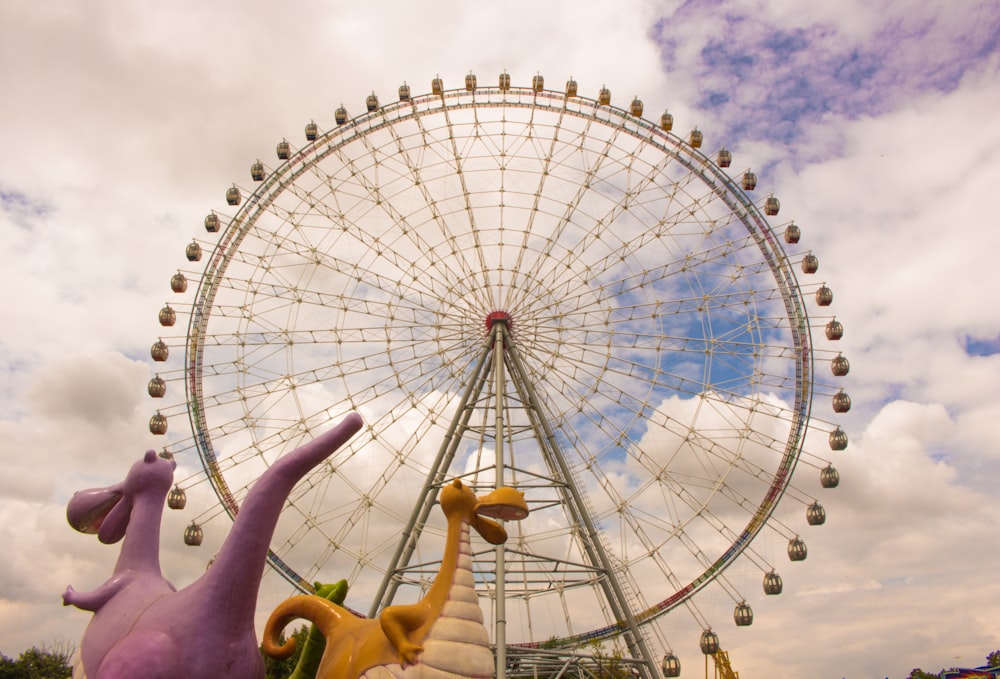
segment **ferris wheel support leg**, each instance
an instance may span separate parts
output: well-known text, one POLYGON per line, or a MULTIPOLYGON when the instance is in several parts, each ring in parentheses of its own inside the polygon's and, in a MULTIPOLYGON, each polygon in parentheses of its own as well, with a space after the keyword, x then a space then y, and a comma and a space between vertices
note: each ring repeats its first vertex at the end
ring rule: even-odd
POLYGON ((488 371, 483 370, 492 347, 488 340, 482 349, 468 385, 425 481, 420 498, 409 518, 393 556, 387 567, 383 580, 374 598, 368 614, 369 619, 376 617, 379 611, 391 603, 400 584, 398 571, 407 565, 416 547, 417 542, 435 502, 436 494, 432 491, 442 483, 456 451, 459 441, 455 433, 467 423, 473 412, 468 406, 471 395, 481 390, 488 376, 488 371))
MULTIPOLYGON (((504 409, 503 386, 505 382, 504 371, 504 338, 506 323, 498 322, 493 326, 491 335, 494 337, 493 362, 495 377, 495 391, 496 397, 495 410, 496 424, 495 422, 496 488, 506 485, 505 479, 503 442, 505 438, 504 433, 504 409)), ((497 544, 495 550, 496 577, 495 632, 496 656, 496 677, 506 676, 507 659, 506 648, 506 590, 505 585, 506 575, 505 544, 497 544)))
POLYGON ((644 660, 639 670, 646 679, 655 679, 657 666, 643 636, 620 583, 614 574, 610 560, 600 540, 596 526, 586 509, 551 426, 542 414, 538 398, 513 342, 507 342, 505 346, 517 379, 529 398, 529 408, 537 414, 548 445, 544 449, 548 451, 562 476, 572 501, 567 503, 575 521, 584 527, 586 534, 584 545, 589 557, 603 572, 600 582, 615 616, 626 624, 625 639, 632 656, 644 660))

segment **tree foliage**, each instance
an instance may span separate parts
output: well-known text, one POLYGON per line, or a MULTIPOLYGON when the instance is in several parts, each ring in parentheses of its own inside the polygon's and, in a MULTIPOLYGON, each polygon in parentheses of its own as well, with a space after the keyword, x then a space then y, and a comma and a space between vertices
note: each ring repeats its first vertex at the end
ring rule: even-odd
POLYGON ((0 679, 69 679, 72 674, 72 658, 75 652, 75 648, 69 645, 61 643, 45 644, 40 648, 35 646, 25 651, 15 660, 0 653, 0 679))
MULTIPOLYGON (((307 626, 304 625, 291 634, 296 640, 296 647, 294 652, 289 658, 282 660, 274 659, 263 653, 265 668, 265 679, 288 679, 292 674, 297 664, 309 630, 307 626)), ((284 643, 286 637, 282 635, 279 642, 284 643)), ((1 674, 0 679, 5 679, 1 674)))
MULTIPOLYGON (((945 673, 944 668, 937 673, 933 673, 927 672, 919 668, 914 668, 906 679, 940 679, 941 675, 945 673)), ((987 655, 985 666, 989 668, 994 668, 1000 666, 1000 650, 996 650, 987 655)))
POLYGON ((598 679, 632 679, 631 665, 625 662, 623 653, 620 649, 615 648, 610 652, 606 651, 602 645, 597 644, 593 654, 596 665, 594 676, 598 679))

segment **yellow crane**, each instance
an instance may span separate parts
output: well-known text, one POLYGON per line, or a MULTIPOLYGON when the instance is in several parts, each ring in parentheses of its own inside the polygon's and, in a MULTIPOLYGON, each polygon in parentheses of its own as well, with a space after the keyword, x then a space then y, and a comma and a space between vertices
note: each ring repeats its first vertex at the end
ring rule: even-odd
POLYGON ((708 679, 708 655, 712 656, 715 664, 714 675, 714 679, 739 679, 739 673, 733 669, 726 651, 720 649, 711 654, 706 654, 706 679, 708 679))

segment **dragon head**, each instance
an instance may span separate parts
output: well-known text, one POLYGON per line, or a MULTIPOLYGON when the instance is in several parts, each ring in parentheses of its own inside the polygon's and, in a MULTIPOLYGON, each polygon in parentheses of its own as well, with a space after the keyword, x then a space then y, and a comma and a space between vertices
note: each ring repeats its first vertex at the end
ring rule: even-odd
POLYGON ((529 511, 522 492, 509 487, 501 487, 479 498, 460 479, 456 479, 442 489, 439 500, 445 515, 450 518, 456 516, 465 520, 486 540, 492 544, 501 544, 507 540, 507 534, 502 525, 492 519, 511 520, 522 520, 528 515, 529 511))
POLYGON ((73 528, 84 533, 97 534, 100 541, 106 544, 112 544, 124 538, 135 500, 141 496, 148 496, 162 503, 170 489, 176 464, 173 460, 158 457, 155 451, 149 449, 142 459, 134 463, 124 481, 109 487, 82 490, 74 494, 67 506, 67 520, 73 528))

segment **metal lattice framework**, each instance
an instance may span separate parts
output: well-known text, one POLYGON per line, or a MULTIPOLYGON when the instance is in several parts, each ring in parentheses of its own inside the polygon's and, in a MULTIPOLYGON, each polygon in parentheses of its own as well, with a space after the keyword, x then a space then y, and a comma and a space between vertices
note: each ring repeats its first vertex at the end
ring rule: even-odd
MULTIPOLYGON (((530 88, 510 87, 501 75, 500 87, 445 90, 436 79, 432 93, 381 106, 372 94, 365 113, 350 119, 342 109, 328 132, 310 123, 305 147, 279 143, 277 167, 254 163, 252 190, 229 189, 233 214, 210 213, 205 224, 218 241, 188 246, 189 261, 207 253, 184 334, 161 344, 185 343, 185 368, 165 373, 166 383, 185 384, 185 402, 156 412, 164 423, 187 411, 193 435, 170 437, 167 448, 180 457, 195 450, 225 512, 234 515, 248 486, 272 461, 351 409, 361 412, 368 425, 361 435, 296 488, 272 544, 271 563, 294 585, 309 592, 312 580, 349 579, 349 605, 373 615, 391 602, 414 601, 435 575, 444 530, 433 504, 441 484, 456 476, 482 491, 502 482, 524 491, 533 513, 514 526, 506 547, 477 552, 474 565, 502 667, 511 675, 593 670, 593 642, 609 642, 645 677, 657 676, 661 654, 673 655, 657 620, 682 603, 709 629, 690 597, 712 581, 737 603, 737 625, 753 621, 746 599, 722 572, 741 555, 776 579, 775 567, 750 544, 765 526, 806 548, 792 527, 773 520, 774 509, 785 495, 810 506, 809 523, 821 523, 826 514, 809 492, 789 485, 797 464, 827 464, 804 449, 815 387, 809 313, 793 266, 812 256, 785 251, 800 235, 791 224, 781 240, 769 223, 778 201, 751 198, 753 173, 729 177, 727 150, 714 161, 701 152, 701 132, 684 139, 672 133, 669 114, 656 124, 641 117, 641 103, 618 109, 601 93, 597 100, 543 88, 538 75, 530 88)), ((846 445, 846 435, 836 427, 829 445, 846 445)), ((833 297, 824 285, 815 296, 824 307, 833 297)), ((832 488, 834 471, 827 465, 821 484, 832 488)), ((839 322, 829 321, 826 336, 836 340, 839 322)))

